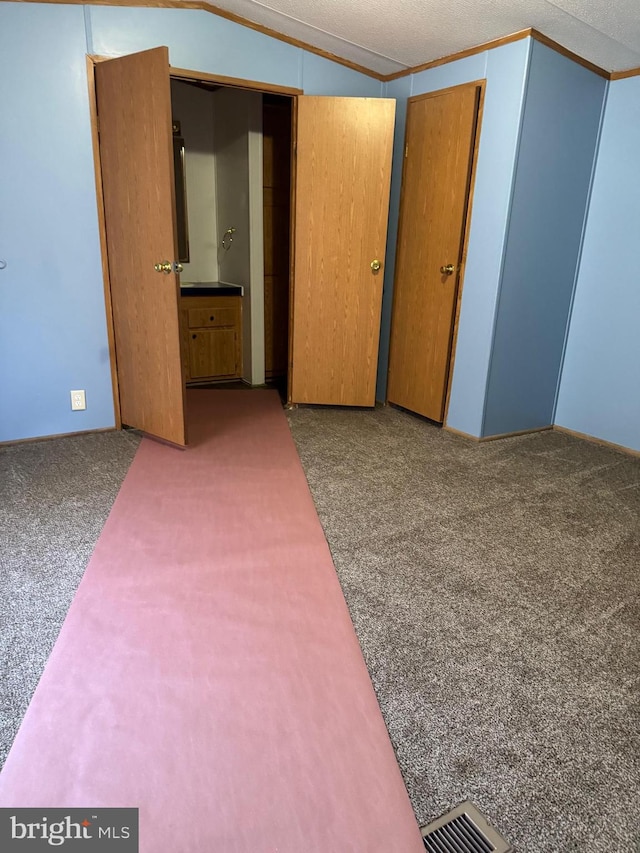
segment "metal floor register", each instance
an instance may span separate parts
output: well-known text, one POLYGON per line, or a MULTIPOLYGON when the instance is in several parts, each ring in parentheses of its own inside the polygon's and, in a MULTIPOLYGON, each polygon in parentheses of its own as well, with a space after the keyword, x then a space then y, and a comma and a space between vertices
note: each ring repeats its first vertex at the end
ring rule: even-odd
POLYGON ((479 811, 470 801, 465 801, 451 811, 421 829, 425 849, 431 853, 514 853, 514 848, 500 836, 479 811))

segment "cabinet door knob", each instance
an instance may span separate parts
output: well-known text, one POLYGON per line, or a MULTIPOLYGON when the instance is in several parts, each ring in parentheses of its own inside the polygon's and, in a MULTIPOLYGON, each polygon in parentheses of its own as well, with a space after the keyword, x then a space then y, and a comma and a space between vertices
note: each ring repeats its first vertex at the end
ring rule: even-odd
POLYGON ((196 339, 197 338, 197 334, 193 333, 195 334, 192 334, 192 339, 196 339))
POLYGON ((210 316, 210 321, 214 321, 215 320, 215 316, 210 316))

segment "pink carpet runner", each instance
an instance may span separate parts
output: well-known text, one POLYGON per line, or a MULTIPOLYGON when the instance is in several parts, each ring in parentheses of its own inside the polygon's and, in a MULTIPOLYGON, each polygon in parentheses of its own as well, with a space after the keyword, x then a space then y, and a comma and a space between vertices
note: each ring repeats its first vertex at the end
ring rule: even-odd
POLYGON ((268 391, 193 391, 189 393, 190 446, 184 453, 147 439, 142 442, 100 538, 0 778, 0 807, 140 807, 140 851, 159 853, 417 853, 424 848, 290 433, 276 393, 268 391))

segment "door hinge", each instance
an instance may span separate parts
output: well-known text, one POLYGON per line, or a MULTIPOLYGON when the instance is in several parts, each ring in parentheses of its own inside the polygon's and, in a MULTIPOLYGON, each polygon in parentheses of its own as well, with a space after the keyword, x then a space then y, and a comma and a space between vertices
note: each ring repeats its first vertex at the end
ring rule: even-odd
POLYGON ((405 146, 405 151, 404 155, 406 159, 408 156, 408 142, 405 146))

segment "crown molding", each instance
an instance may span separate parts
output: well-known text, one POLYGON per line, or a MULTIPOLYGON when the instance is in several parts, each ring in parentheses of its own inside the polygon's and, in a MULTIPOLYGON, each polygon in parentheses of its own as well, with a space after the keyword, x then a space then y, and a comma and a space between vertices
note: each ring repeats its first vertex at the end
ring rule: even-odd
POLYGON ((383 80, 387 82, 436 67, 474 55, 513 42, 518 41, 531 36, 533 31, 529 28, 509 35, 495 39, 473 47, 415 66, 384 76, 383 80))
MULTIPOLYGON (((138 7, 167 8, 205 11, 316 55, 382 82, 388 82, 461 59, 514 42, 530 37, 561 54, 607 80, 618 80, 640 75, 640 68, 634 68, 622 71, 608 71, 567 48, 534 28, 528 28, 440 58, 385 75, 295 38, 291 37, 265 26, 201 0, 92 0, 88 3, 84 0, 18 0, 18 2, 40 2, 69 5, 104 5, 138 7)), ((0 2, 9 2, 13 0, 0 0, 0 2)))
MULTIPOLYGON (((212 5, 202 0, 91 0, 87 2, 83 0, 18 0, 18 2, 27 2, 60 4, 65 5, 86 5, 161 8, 196 10, 204 11, 238 24, 326 59, 380 81, 384 80, 385 76, 366 67, 325 50, 284 34, 231 12, 212 5)), ((14 2, 14 0, 0 0, 0 2, 14 2)))
MULTIPOLYGON (((452 62, 489 50, 530 37, 552 49, 600 76, 606 79, 615 79, 611 73, 571 51, 534 28, 528 28, 509 35, 492 40, 465 50, 388 75, 382 79, 387 82, 452 62)), ((613 72, 618 75, 631 76, 629 72, 613 72)), ((640 68, 635 72, 640 74, 640 68)))
POLYGON ((543 44, 584 67, 607 80, 611 79, 611 72, 608 71, 589 61, 555 41, 551 39, 539 31, 531 28, 531 37, 543 44))
POLYGON ((613 81, 617 80, 624 79, 636 76, 640 76, 640 67, 635 68, 623 71, 619 71, 611 72, 609 79, 613 81))

